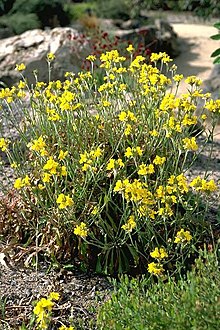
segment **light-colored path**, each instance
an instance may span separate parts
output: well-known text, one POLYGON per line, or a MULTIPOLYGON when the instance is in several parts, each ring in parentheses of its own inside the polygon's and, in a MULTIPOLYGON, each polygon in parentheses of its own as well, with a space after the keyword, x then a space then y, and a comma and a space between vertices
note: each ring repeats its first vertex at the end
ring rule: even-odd
MULTIPOLYGON (((181 53, 174 61, 178 68, 178 73, 182 73, 185 76, 194 75, 202 79, 203 81, 209 78, 212 69, 214 65, 213 62, 213 58, 210 57, 211 53, 216 49, 220 47, 220 42, 212 39, 209 37, 219 32, 211 25, 194 24, 182 23, 171 23, 175 32, 177 33, 180 41, 181 53)), ((215 132, 215 140, 220 141, 220 125, 217 126, 215 132)), ((179 87, 179 94, 186 92, 186 85, 183 81, 179 87)))
MULTIPOLYGON (((210 56, 213 51, 220 46, 219 42, 211 39, 210 36, 216 34, 217 30, 213 26, 197 24, 176 23, 172 25, 174 30, 178 35, 180 41, 181 53, 173 62, 178 66, 178 72, 184 74, 184 76, 195 75, 203 80, 205 80, 209 77, 211 70, 213 67, 213 60, 210 56)), ((185 86, 183 83, 180 87, 180 92, 185 92, 185 86)))

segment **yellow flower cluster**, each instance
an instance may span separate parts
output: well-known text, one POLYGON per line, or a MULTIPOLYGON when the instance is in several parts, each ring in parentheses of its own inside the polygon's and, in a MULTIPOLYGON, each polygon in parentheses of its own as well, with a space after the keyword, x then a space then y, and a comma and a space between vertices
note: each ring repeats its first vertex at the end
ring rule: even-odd
POLYGON ((103 150, 99 147, 95 149, 90 151, 90 152, 85 151, 85 152, 80 154, 80 158, 79 163, 82 164, 83 164, 82 169, 82 171, 86 171, 90 169, 91 170, 96 171, 97 168, 94 166, 93 166, 95 161, 100 158, 100 157, 103 153, 103 150))
POLYGON ((116 167, 123 168, 125 165, 121 158, 115 159, 111 158, 108 162, 106 168, 107 172, 108 171, 115 169, 116 167))
POLYGON ((164 248, 160 248, 156 247, 153 252, 150 253, 150 255, 152 258, 159 259, 167 258, 168 256, 168 255, 164 248))
POLYGON ((165 270, 164 270, 163 266, 159 263, 151 262, 153 263, 149 263, 148 266, 148 272, 152 274, 157 276, 161 276, 165 270))
POLYGON ((184 229, 180 229, 182 230, 178 231, 174 241, 174 243, 185 243, 189 242, 192 238, 192 237, 189 231, 185 231, 184 229))
POLYGON ((150 59, 152 62, 156 62, 160 60, 165 63, 168 63, 172 61, 172 59, 169 59, 171 58, 167 55, 168 54, 164 52, 161 52, 157 53, 152 53, 150 57, 150 59))
POLYGON ((132 157, 137 156, 135 155, 141 156, 143 154, 143 150, 138 146, 136 147, 132 147, 134 148, 128 147, 126 148, 125 157, 129 158, 132 157))
POLYGON ((73 206, 74 203, 72 198, 68 195, 64 195, 62 192, 61 194, 58 195, 60 196, 58 196, 56 201, 59 206, 57 207, 60 209, 65 209, 65 208, 73 206))
POLYGON ((46 143, 43 136, 38 137, 40 138, 34 140, 28 144, 29 149, 37 152, 40 152, 40 155, 43 156, 45 156, 49 153, 46 150, 46 143))
POLYGON ((81 222, 81 224, 76 226, 74 230, 74 234, 81 237, 86 238, 88 234, 88 230, 87 225, 83 222, 81 222))
POLYGON ((211 181, 205 181, 207 180, 203 179, 199 176, 195 177, 190 184, 191 187, 195 188, 196 191, 207 192, 205 193, 214 192, 218 190, 217 186, 213 179, 209 180, 211 181))
POLYGON ((34 308, 33 312, 37 317, 36 321, 38 325, 37 324, 38 329, 44 330, 42 329, 48 329, 50 318, 50 314, 54 305, 53 299, 54 300, 59 300, 60 295, 56 292, 51 292, 48 298, 43 298, 38 302, 34 308))
POLYGON ((30 178, 27 174, 24 178, 17 178, 14 183, 14 188, 19 190, 20 189, 24 187, 29 186, 31 185, 30 178))
POLYGON ((188 138, 185 138, 181 141, 183 141, 183 148, 187 150, 195 151, 198 150, 198 145, 197 145, 195 137, 190 138, 186 137, 188 138))
POLYGON ((8 141, 4 138, 0 138, 0 148, 3 152, 7 150, 9 142, 10 141, 8 141))
POLYGON ((27 68, 26 67, 24 63, 20 63, 22 64, 16 64, 16 70, 19 71, 23 71, 27 68))
POLYGON ((119 120, 123 122, 123 121, 127 121, 130 120, 134 122, 137 122, 137 119, 133 112, 132 113, 129 109, 126 113, 126 111, 122 111, 119 115, 118 118, 119 116, 119 120))
POLYGON ((147 165, 143 163, 139 165, 139 169, 137 173, 140 175, 154 174, 153 173, 155 172, 154 165, 152 164, 147 165))
POLYGON ((112 51, 108 51, 104 54, 101 54, 100 59, 102 63, 100 66, 106 69, 110 69, 112 63, 116 64, 117 63, 123 62, 127 59, 124 57, 119 55, 119 54, 118 50, 110 50, 112 51))
POLYGON ((136 227, 136 223, 134 215, 131 215, 126 223, 120 227, 123 229, 127 232, 132 232, 132 230, 136 227))

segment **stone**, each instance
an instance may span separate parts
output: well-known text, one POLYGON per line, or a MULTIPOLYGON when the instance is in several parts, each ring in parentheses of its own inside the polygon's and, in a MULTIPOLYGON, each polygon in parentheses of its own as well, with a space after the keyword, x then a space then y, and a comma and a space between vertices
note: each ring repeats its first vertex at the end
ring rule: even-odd
POLYGON ((142 43, 146 48, 150 48, 151 51, 156 52, 165 52, 173 58, 174 58, 180 54, 180 46, 177 34, 174 31, 172 27, 168 22, 158 19, 156 19, 153 24, 143 26, 133 29, 126 30, 122 29, 114 31, 114 34, 121 38, 121 40, 129 41, 133 44, 137 46, 142 43))
POLYGON ((36 80, 33 71, 37 71, 38 81, 48 82, 48 65, 46 59, 47 54, 51 52, 55 54, 56 58, 52 63, 51 79, 63 81, 65 72, 70 71, 76 73, 82 70, 81 69, 83 59, 90 54, 91 50, 88 42, 86 38, 82 40, 80 39, 78 31, 69 27, 56 27, 58 28, 44 30, 38 29, 27 31, 20 35, 1 40, 0 47, 0 81, 10 87, 16 83, 21 79, 20 73, 15 70, 16 64, 24 63, 26 65, 26 69, 22 73, 27 80, 28 84, 35 84, 36 80))

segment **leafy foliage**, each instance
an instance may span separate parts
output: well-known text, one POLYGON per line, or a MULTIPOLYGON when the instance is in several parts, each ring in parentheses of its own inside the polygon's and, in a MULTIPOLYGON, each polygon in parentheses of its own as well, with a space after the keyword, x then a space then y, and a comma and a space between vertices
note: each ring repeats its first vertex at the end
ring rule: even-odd
MULTIPOLYGON (((214 61, 212 62, 215 64, 220 64, 220 48, 216 49, 211 55, 211 57, 215 57, 214 61)), ((219 33, 217 34, 216 34, 210 37, 214 40, 220 40, 220 33, 219 33)), ((220 23, 215 23, 214 26, 216 28, 219 30, 220 30, 220 23)))
POLYGON ((193 328, 210 330, 219 329, 220 325, 219 300, 220 298, 220 281, 218 257, 214 253, 200 252, 200 256, 193 270, 187 274, 186 278, 181 278, 177 283, 172 278, 165 282, 161 281, 154 283, 149 279, 144 278, 138 279, 130 279, 127 277, 122 277, 119 283, 114 282, 115 286, 115 290, 111 297, 101 308, 98 315, 98 330, 112 329, 114 330, 127 329, 131 329, 142 330, 146 329, 153 330, 167 329, 190 330, 193 328))
POLYGON ((16 13, 12 15, 7 15, 0 17, 0 26, 8 27, 14 34, 20 34, 28 30, 36 29, 41 27, 41 24, 36 14, 32 13, 31 13, 24 15, 21 13, 16 13))

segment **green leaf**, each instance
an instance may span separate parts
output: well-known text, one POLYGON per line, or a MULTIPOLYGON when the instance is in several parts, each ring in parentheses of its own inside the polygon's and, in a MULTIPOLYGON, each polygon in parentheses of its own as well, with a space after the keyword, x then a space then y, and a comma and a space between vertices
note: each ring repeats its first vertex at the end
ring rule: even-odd
POLYGON ((216 23, 213 25, 213 26, 218 29, 220 29, 220 22, 216 23))
POLYGON ((220 56, 218 56, 213 62, 213 64, 220 64, 220 56))
POLYGON ((216 49, 211 55, 211 57, 215 57, 219 55, 220 55, 220 48, 216 49))
POLYGON ((210 38, 214 40, 220 40, 220 34, 217 34, 210 37, 210 38))

